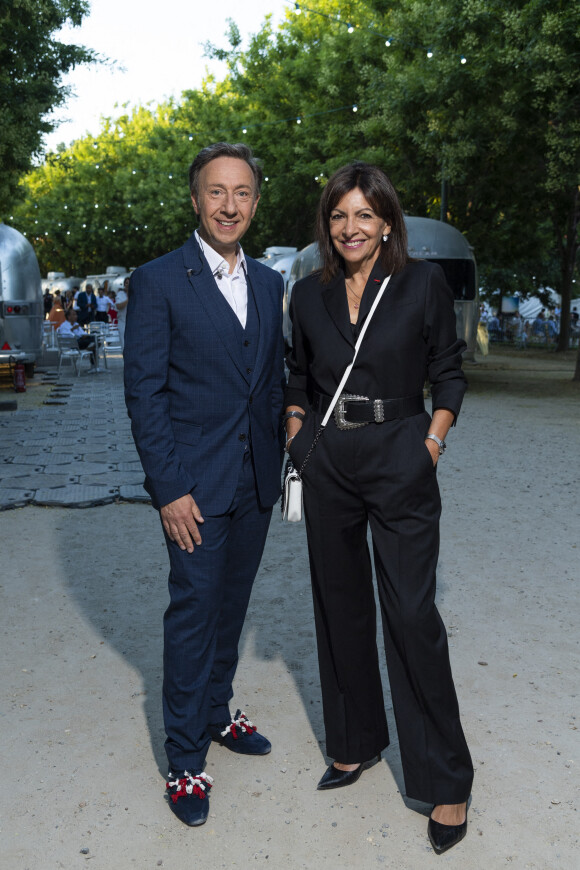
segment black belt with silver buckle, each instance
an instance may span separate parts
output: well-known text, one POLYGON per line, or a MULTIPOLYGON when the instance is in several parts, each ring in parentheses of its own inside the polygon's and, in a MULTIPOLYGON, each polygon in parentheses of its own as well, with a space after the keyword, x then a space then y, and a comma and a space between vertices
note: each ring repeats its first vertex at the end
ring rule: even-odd
MULTIPOLYGON (((337 427, 342 430, 356 428, 372 423, 380 423, 408 417, 423 413, 425 409, 423 395, 393 399, 376 399, 372 400, 368 397, 343 393, 336 403, 333 414, 337 427)), ((333 397, 315 392, 313 398, 312 407, 315 412, 325 414, 333 397)))

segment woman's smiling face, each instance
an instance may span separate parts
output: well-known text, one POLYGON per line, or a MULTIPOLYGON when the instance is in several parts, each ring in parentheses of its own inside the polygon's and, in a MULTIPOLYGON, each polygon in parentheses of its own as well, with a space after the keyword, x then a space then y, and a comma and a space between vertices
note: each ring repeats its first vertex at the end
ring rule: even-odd
POLYGON ((372 208, 359 188, 354 188, 343 196, 330 213, 329 230, 333 246, 344 260, 348 271, 356 270, 367 262, 371 268, 378 256, 383 237, 391 232, 391 227, 372 208))

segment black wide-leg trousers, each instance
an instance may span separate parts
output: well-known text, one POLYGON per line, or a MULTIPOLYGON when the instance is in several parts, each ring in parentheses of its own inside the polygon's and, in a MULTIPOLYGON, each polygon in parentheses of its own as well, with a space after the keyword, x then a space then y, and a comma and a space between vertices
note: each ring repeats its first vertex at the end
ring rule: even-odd
POLYGON ((435 804, 464 802, 470 794, 473 776, 472 763, 459 718, 459 709, 450 667, 446 630, 435 605, 436 573, 439 545, 440 498, 435 469, 424 441, 430 420, 427 413, 406 419, 370 425, 355 430, 339 431, 331 420, 318 443, 304 472, 304 498, 328 756, 343 763, 365 762, 379 753, 389 742, 376 643, 376 613, 367 530, 370 525, 391 694, 399 740, 407 796, 435 804))

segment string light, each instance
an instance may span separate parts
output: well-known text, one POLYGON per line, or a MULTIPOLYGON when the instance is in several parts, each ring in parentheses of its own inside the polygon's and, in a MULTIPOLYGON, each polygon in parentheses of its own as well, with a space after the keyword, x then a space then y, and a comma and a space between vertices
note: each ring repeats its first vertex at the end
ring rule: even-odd
MULTIPOLYGON (((385 47, 390 48, 394 40, 393 36, 386 36, 375 29, 350 22, 345 22, 341 20, 340 14, 333 15, 295 3, 294 11, 296 15, 300 15, 302 11, 322 17, 333 22, 346 25, 348 33, 351 34, 357 29, 375 36, 381 37, 384 41, 385 47)), ((411 43, 406 40, 405 44, 417 48, 422 47, 415 43, 411 43)), ((427 52, 427 58, 433 58, 433 52, 431 48, 427 52)), ((463 66, 466 63, 466 59, 462 54, 460 61, 463 66)))

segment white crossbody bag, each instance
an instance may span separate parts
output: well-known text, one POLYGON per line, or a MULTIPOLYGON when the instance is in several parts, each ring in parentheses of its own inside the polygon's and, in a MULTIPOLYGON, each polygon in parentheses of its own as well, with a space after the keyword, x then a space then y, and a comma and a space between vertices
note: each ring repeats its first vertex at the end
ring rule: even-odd
POLYGON ((364 336, 376 309, 389 282, 390 274, 383 282, 362 328, 356 343, 352 361, 347 367, 329 406, 311 446, 299 470, 295 469, 289 459, 286 467, 282 497, 282 511, 283 519, 289 522, 300 522, 303 517, 303 506, 302 473, 318 441, 328 422, 336 404, 340 397, 353 367, 364 336))

